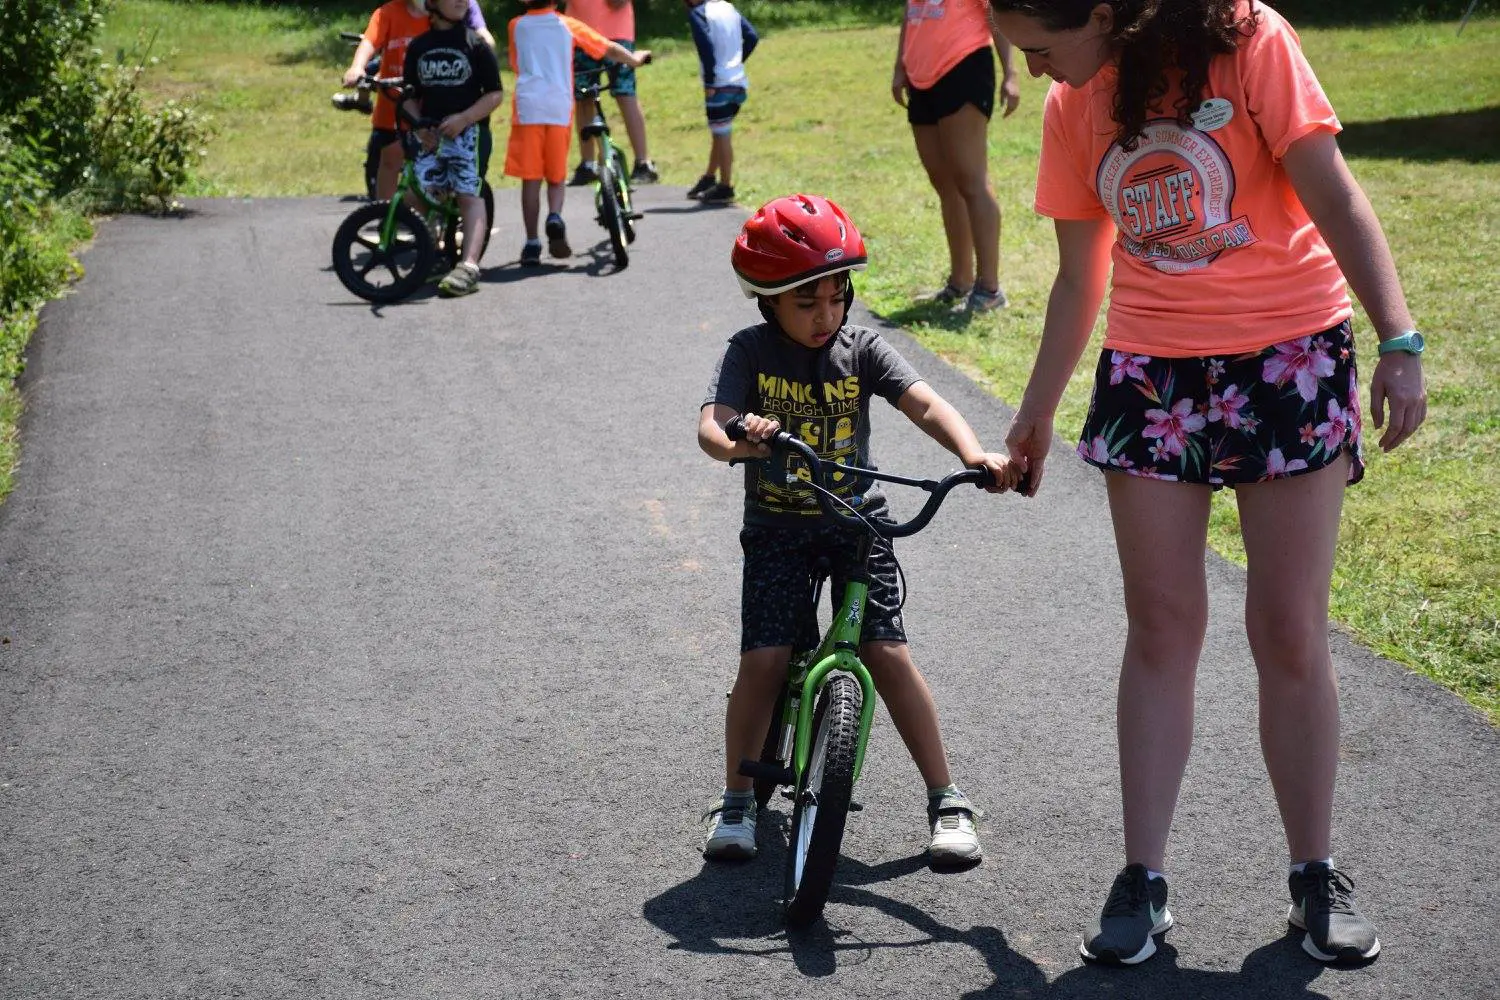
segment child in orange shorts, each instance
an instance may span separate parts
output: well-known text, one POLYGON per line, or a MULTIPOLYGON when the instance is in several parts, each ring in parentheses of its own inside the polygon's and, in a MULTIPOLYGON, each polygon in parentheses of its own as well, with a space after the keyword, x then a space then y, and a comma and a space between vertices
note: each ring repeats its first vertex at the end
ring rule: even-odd
POLYGON ((523 221, 527 237, 520 256, 522 265, 539 265, 542 248, 537 229, 542 181, 547 183, 548 213, 545 226, 551 257, 565 258, 571 255, 562 216, 574 104, 573 60, 576 47, 595 59, 607 59, 637 68, 649 60, 650 51, 635 52, 607 39, 581 22, 558 13, 554 0, 524 0, 526 13, 512 19, 509 25, 509 59, 517 80, 513 93, 513 113, 505 166, 506 175, 520 178, 523 221))

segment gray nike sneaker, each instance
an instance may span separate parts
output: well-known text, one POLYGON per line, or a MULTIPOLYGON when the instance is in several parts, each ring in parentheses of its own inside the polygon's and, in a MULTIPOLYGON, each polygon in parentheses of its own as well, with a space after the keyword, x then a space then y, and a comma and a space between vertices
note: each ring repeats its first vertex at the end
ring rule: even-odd
POLYGON ((1292 900, 1287 919, 1291 926, 1306 931, 1302 948, 1313 958, 1324 963, 1347 962, 1355 963, 1373 960, 1379 953, 1381 945, 1373 926, 1356 908, 1353 901, 1353 883, 1346 874, 1322 862, 1305 864, 1303 871, 1290 873, 1288 880, 1292 900))
POLYGON ((1124 868, 1115 880, 1100 917, 1091 925, 1080 946, 1080 954, 1086 959, 1103 963, 1133 965, 1144 961, 1156 953, 1155 936, 1164 933, 1173 926, 1173 919, 1167 908, 1168 887, 1164 878, 1148 879, 1146 866, 1132 863, 1124 868))

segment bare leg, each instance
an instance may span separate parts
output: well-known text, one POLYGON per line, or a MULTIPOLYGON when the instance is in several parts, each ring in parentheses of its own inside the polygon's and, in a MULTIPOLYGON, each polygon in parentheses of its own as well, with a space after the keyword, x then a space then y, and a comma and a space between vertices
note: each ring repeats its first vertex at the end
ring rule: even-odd
POLYGON ((952 182, 963 201, 977 272, 977 284, 983 291, 992 292, 998 289, 999 244, 1001 227, 1001 212, 987 176, 987 134, 988 120, 973 104, 965 104, 959 111, 940 120, 936 127, 952 182))
POLYGON ((1330 857, 1333 795, 1337 769, 1339 716, 1337 685, 1328 646, 1329 590, 1348 466, 1348 457, 1316 472, 1237 489, 1237 496, 1248 563, 1245 618, 1247 633, 1259 676, 1260 729, 1263 753, 1284 824, 1290 854, 1294 863, 1330 857))
POLYGON ((595 116, 597 112, 596 102, 591 99, 579 99, 576 103, 577 126, 580 131, 579 142, 580 160, 584 162, 593 162, 597 155, 597 139, 582 137, 582 130, 595 116))
POLYGON ((566 187, 564 183, 554 183, 549 181, 547 185, 548 214, 560 214, 564 205, 566 193, 566 187))
POLYGON ((1196 668, 1207 624, 1207 589, 1204 560, 1211 490, 1206 487, 1107 473, 1106 482, 1123 580, 1128 629, 1118 690, 1117 719, 1126 861, 1163 871, 1166 846, 1181 780, 1191 748, 1196 668))
POLYGON ((913 125, 912 130, 920 160, 939 199, 944 231, 950 255, 949 279, 955 288, 966 292, 973 287, 975 279, 973 238, 970 227, 968 208, 937 126, 913 125))
POLYGON ((521 203, 526 239, 530 241, 538 240, 538 221, 540 206, 540 198, 541 180, 523 180, 521 186, 521 203))
POLYGON ((758 648, 741 654, 739 672, 730 695, 726 711, 725 732, 726 763, 725 786, 729 791, 749 791, 753 786, 753 779, 738 774, 738 768, 742 759, 758 760, 778 694, 786 683, 791 646, 758 648))
POLYGON ((625 124, 635 161, 649 160, 645 120, 638 98, 634 95, 617 95, 616 101, 625 124))
POLYGON ((717 164, 719 181, 726 186, 733 186, 732 175, 733 161, 732 138, 730 134, 713 135, 714 160, 717 164))
POLYGON ((398 141, 386 145, 381 151, 376 182, 377 199, 388 200, 394 196, 405 161, 405 156, 402 142, 398 141))
POLYGON ((482 234, 488 229, 489 221, 481 196, 461 195, 459 199, 464 234, 463 261, 472 265, 478 266, 481 250, 484 245, 482 234))
POLYGON ((860 654, 874 681, 878 692, 929 789, 949 785, 951 778, 940 731, 937 710, 929 688, 912 660, 907 643, 881 641, 861 643, 860 654))

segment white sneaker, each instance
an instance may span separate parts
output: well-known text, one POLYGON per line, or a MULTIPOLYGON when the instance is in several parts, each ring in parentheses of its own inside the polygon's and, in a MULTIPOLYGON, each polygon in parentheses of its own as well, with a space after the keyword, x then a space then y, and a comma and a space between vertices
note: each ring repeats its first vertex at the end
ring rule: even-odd
POLYGON ((722 799, 713 806, 704 817, 709 820, 708 836, 704 851, 706 857, 716 860, 747 860, 755 857, 758 852, 756 841, 756 805, 753 797, 747 807, 735 805, 726 807, 722 799))
POLYGON ((979 811, 961 791, 956 790, 938 800, 929 800, 928 814, 932 827, 932 837, 928 850, 931 862, 935 865, 960 865, 980 861, 983 851, 977 835, 976 816, 979 811))

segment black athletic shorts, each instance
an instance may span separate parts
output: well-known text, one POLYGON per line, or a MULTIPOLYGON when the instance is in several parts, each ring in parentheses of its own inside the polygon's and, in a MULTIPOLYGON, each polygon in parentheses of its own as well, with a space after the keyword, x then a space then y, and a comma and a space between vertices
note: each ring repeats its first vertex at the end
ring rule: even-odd
MULTIPOLYGON (((790 646, 800 650, 815 646, 821 635, 813 602, 812 569, 819 556, 828 557, 832 580, 824 588, 833 609, 837 609, 843 600, 845 583, 854 568, 857 542, 848 529, 824 523, 783 527, 744 525, 740 537, 744 558, 742 589, 742 652, 765 647, 790 646)), ((882 539, 874 545, 869 562, 870 582, 860 640, 907 642, 899 609, 898 569, 889 541, 882 539)))
POLYGON ((992 116, 996 92, 996 79, 993 49, 988 44, 967 56, 951 69, 929 89, 908 88, 907 121, 912 125, 936 125, 939 120, 957 112, 966 104, 972 104, 982 112, 987 119, 992 116))

